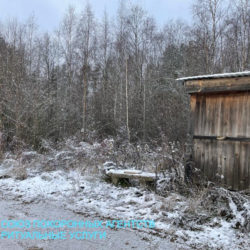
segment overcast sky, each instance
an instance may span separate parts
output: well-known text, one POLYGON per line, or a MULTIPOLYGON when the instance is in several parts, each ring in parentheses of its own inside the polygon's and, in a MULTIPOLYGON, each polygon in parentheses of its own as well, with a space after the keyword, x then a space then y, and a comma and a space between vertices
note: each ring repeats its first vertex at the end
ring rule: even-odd
MULTIPOLYGON (((76 7, 76 9, 80 11, 88 0, 0 0, 0 14, 1 12, 0 20, 3 21, 9 18, 16 17, 20 20, 25 20, 32 14, 34 14, 37 22, 43 31, 51 31, 56 28, 65 12, 65 11, 70 4, 76 7)), ((182 19, 188 21, 191 19, 191 6, 192 0, 127 0, 128 4, 138 3, 141 6, 152 16, 157 20, 158 24, 163 25, 168 19, 182 19)), ((110 16, 115 16, 118 5, 120 0, 89 0, 96 17, 100 19, 102 18, 104 9, 106 9, 110 16)))

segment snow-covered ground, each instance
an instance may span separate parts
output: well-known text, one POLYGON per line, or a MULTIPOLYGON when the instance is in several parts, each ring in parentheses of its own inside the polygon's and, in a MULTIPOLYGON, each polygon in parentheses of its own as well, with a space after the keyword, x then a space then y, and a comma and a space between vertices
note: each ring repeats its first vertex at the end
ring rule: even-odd
MULTIPOLYGON (((228 211, 224 211, 225 215, 220 211, 221 207, 219 207, 214 216, 201 206, 202 202, 206 202, 205 207, 210 201, 204 201, 204 195, 212 195, 209 190, 204 191, 203 196, 192 198, 188 198, 177 193, 171 193, 166 197, 162 197, 147 189, 140 187, 117 187, 104 181, 100 176, 98 171, 94 174, 90 171, 83 172, 81 167, 75 168, 60 168, 45 171, 48 160, 53 156, 32 156, 30 159, 27 152, 23 162, 27 161, 26 178, 16 178, 15 169, 21 168, 19 162, 11 157, 3 162, 0 168, 0 189, 4 196, 12 198, 23 202, 26 204, 33 204, 42 201, 53 201, 78 214, 86 216, 110 219, 127 220, 154 220, 156 227, 153 229, 142 229, 147 233, 166 239, 176 244, 176 249, 187 249, 191 248, 198 249, 250 249, 250 233, 243 230, 242 226, 247 224, 246 218, 250 219, 250 203, 248 198, 244 195, 240 210, 237 201, 229 196, 229 207, 228 211), (220 212, 223 216, 219 216, 220 212)), ((61 162, 67 162, 71 158, 76 156, 70 151, 53 152, 56 159, 61 158, 61 162)), ((228 191, 221 188, 220 192, 227 197, 228 191)), ((88 152, 92 152, 89 145, 83 145, 88 148, 88 152)), ((214 188, 212 191, 216 192, 216 188, 214 188)), ((97 170, 101 167, 97 165, 97 170)))

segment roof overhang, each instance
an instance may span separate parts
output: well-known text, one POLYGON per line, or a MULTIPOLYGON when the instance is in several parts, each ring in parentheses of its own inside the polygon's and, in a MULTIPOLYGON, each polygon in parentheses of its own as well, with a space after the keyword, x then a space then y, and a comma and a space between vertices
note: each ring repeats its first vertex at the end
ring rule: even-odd
POLYGON ((214 74, 206 75, 202 75, 186 77, 176 79, 177 81, 181 81, 183 82, 191 80, 195 80, 210 79, 228 78, 242 77, 246 76, 250 76, 250 71, 245 71, 241 72, 227 73, 214 74))
POLYGON ((239 91, 250 91, 250 71, 243 71, 245 72, 228 73, 208 75, 193 76, 189 77, 185 77, 177 79, 177 81, 182 82, 184 85, 186 89, 187 93, 191 94, 198 93, 211 93, 239 91))

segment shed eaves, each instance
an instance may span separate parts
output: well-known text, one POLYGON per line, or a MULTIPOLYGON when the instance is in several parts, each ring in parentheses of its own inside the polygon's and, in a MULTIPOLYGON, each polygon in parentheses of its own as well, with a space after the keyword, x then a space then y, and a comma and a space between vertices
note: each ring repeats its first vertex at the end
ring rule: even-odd
POLYGON ((204 75, 195 76, 179 78, 175 80, 179 81, 183 81, 184 82, 189 80, 193 80, 208 79, 225 78, 232 78, 239 77, 250 76, 250 71, 242 71, 244 72, 227 73, 216 74, 204 75))

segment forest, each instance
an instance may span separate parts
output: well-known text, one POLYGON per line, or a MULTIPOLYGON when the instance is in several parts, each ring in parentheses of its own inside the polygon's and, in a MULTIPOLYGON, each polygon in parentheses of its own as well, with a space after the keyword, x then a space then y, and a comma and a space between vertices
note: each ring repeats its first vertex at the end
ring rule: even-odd
MULTIPOLYGON (((176 249, 250 249, 250 118, 250 0, 192 0, 190 6, 190 19, 170 19, 162 25, 143 4, 139 5, 132 0, 94 1, 82 1, 82 7, 67 6, 58 25, 52 22, 50 31, 43 30, 43 21, 40 28, 35 13, 26 18, 23 10, 21 19, 0 17, 0 225, 0 249, 46 250, 51 249, 107 249, 153 249, 157 250, 176 249), (19 223, 48 223, 75 222, 79 225, 92 225, 92 227, 18 228, 19 223), (102 16, 95 14, 95 3, 114 5, 119 2, 116 13, 103 10, 102 16), (125 221, 128 226, 134 221, 150 221, 154 227, 119 228, 119 221, 125 221), (61 232, 68 235, 77 234, 78 238, 56 238, 61 232), (105 227, 105 221, 113 221, 113 227, 105 227), (185 78, 190 76, 203 76, 196 78, 185 78)), ((42 0, 36 2, 44 5, 48 11, 43 16, 53 12, 53 4, 62 5, 68 1, 42 0)), ((9 8, 20 0, 0 1, 0 5, 9 8)), ((24 9, 33 4, 35 0, 21 0, 24 9)), ((170 5, 176 1, 164 0, 170 5)), ((160 1, 150 0, 151 4, 160 1)))
POLYGON ((97 18, 92 10, 91 3, 85 5, 81 11, 76 10, 73 6, 69 6, 59 26, 52 32, 42 32, 36 23, 36 18, 33 14, 23 23, 16 19, 0 20, 0 126, 2 146, 8 151, 16 140, 20 140, 38 149, 45 138, 56 142, 73 135, 78 135, 86 141, 98 140, 111 137, 125 141, 146 143, 156 145, 164 140, 182 142, 186 140, 189 115, 189 100, 183 87, 174 80, 178 77, 216 73, 244 71, 250 68, 250 6, 248 0, 227 1, 223 0, 199 0, 192 3, 192 19, 189 25, 182 20, 171 20, 161 27, 141 6, 121 2, 115 17, 111 17, 104 11, 102 18, 97 18))

